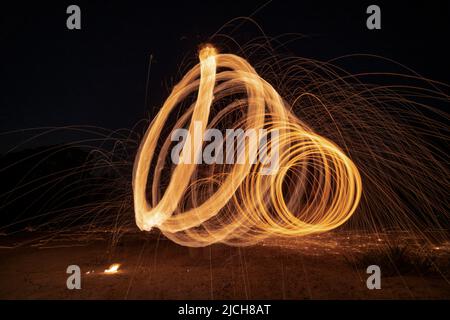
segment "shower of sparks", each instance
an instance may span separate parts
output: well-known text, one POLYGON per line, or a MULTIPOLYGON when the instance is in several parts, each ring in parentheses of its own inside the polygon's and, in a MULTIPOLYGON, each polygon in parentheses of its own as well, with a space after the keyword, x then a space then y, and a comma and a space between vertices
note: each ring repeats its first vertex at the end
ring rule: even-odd
MULTIPOLYGON (((292 244, 303 245, 309 237, 336 236, 336 232, 324 232, 340 226, 339 231, 357 231, 362 235, 373 235, 373 241, 380 245, 390 245, 398 237, 384 238, 385 231, 411 235, 410 242, 431 247, 436 252, 448 252, 450 213, 448 203, 450 185, 449 154, 446 148, 449 142, 449 85, 425 78, 393 61, 374 56, 345 56, 328 62, 292 56, 286 59, 267 47, 267 42, 254 41, 238 50, 252 59, 252 65, 240 56, 219 53, 213 46, 205 46, 199 53, 200 63, 189 70, 175 87, 142 137, 140 126, 116 131, 92 126, 71 126, 55 128, 32 128, 1 134, 7 141, 11 135, 26 133, 30 137, 7 152, 10 164, 1 168, 0 172, 24 175, 22 182, 0 195, 0 207, 7 223, 0 227, 2 239, 22 226, 35 238, 0 244, 1 248, 12 248, 26 244, 45 249, 85 246, 93 241, 103 241, 103 232, 112 232, 111 245, 116 246, 123 233, 136 231, 136 225, 142 230, 156 229, 150 234, 140 234, 141 239, 159 235, 158 228, 169 239, 186 246, 205 246, 212 243, 246 245, 260 242, 266 246, 280 237, 292 244), (170 162, 171 145, 170 133, 179 128, 191 129, 196 120, 204 120, 204 129, 250 129, 279 130, 280 154, 278 175, 258 175, 261 165, 200 165, 174 164, 170 162), (33 151, 18 161, 15 153, 44 137, 81 133, 83 137, 70 143, 33 151), (340 65, 358 57, 374 62, 381 61, 387 70, 366 70, 353 74, 340 65), (70 161, 60 157, 73 154, 84 162, 70 161), (130 158, 139 144, 140 148, 134 160, 130 158), (131 189, 129 173, 134 170, 131 189), (34 199, 33 205, 28 205, 28 199, 34 199), (51 234, 39 233, 51 229, 51 234), (42 176, 51 167, 53 171, 42 176), (135 218, 130 215, 134 208, 135 218)), ((200 150, 181 152, 192 159, 200 150)), ((347 240, 356 236, 351 232, 347 240)), ((351 244, 359 248, 363 243, 351 244)))
POLYGON ((104 270, 104 273, 108 274, 112 274, 117 273, 120 267, 120 264, 116 263, 114 264, 112 264, 109 268, 104 270))
MULTIPOLYGON (((218 54, 215 48, 207 44, 199 53, 200 63, 189 71, 175 87, 148 129, 136 157, 133 175, 134 204, 136 223, 141 230, 150 230, 156 226, 170 239, 182 245, 197 247, 219 242, 234 244, 251 244, 269 236, 300 236, 329 231, 345 223, 355 211, 361 198, 362 184, 358 169, 351 159, 333 142, 317 134, 291 112, 291 108, 270 84, 260 77, 249 63, 241 57, 231 54, 218 54), (211 166, 209 176, 198 179, 198 165, 181 163, 174 168, 168 185, 159 200, 160 178, 170 141, 165 143, 158 156, 158 162, 152 175, 152 204, 147 201, 146 189, 150 166, 158 140, 169 116, 177 104, 196 91, 197 99, 182 117, 175 127, 181 127, 190 117, 189 132, 193 137, 194 122, 202 124, 201 137, 209 126, 219 123, 222 117, 238 109, 245 115, 243 120, 234 124, 235 128, 275 131, 279 133, 279 170, 273 175, 261 175, 262 164, 254 164, 253 157, 244 150, 238 151, 245 159, 245 163, 227 167, 215 164, 211 166), (232 100, 211 120, 213 105, 234 95, 241 98, 232 100), (194 205, 187 208, 185 201, 186 194, 193 199, 194 205), (285 187, 289 187, 290 195, 286 197, 285 187)), ((198 143, 192 141, 184 146, 181 155, 195 159, 201 156, 202 150, 198 143), (188 149, 189 144, 198 146, 192 150, 188 149)), ((265 150, 270 150, 276 146, 266 142, 265 150)))

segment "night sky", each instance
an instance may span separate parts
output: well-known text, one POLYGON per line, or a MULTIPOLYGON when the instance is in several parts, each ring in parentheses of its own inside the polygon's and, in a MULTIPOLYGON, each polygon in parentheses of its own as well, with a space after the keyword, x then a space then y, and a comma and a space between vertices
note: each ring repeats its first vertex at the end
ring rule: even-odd
MULTIPOLYGON (((196 57, 197 47, 227 22, 239 16, 251 16, 270 37, 286 33, 308 34, 308 38, 286 45, 292 54, 323 60, 354 53, 367 53, 380 55, 401 62, 426 77, 450 83, 448 36, 450 28, 450 1, 423 1, 419 3, 408 1, 295 1, 165 1, 159 3, 152 1, 139 2, 109 1, 60 1, 56 3, 37 1, 28 3, 2 4, 1 14, 1 61, 0 132, 46 126, 93 125, 111 129, 130 128, 140 119, 154 115, 173 85, 196 57), (369 31, 366 27, 366 7, 371 4, 379 4, 382 12, 382 30, 369 31), (66 7, 74 3, 81 7, 82 30, 66 29, 66 7), (154 56, 150 74, 148 102, 146 107, 146 86, 150 55, 154 56)), ((4 152, 5 147, 20 141, 20 136, 2 136, 0 152, 4 152)), ((244 24, 236 33, 241 34, 257 32, 244 24)))

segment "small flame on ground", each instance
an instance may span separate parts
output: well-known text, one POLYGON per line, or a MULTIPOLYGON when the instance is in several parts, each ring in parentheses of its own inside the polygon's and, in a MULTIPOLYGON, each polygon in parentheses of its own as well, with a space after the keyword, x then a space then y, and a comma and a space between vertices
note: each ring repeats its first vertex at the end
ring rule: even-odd
POLYGON ((117 264, 112 264, 109 268, 104 271, 104 273, 110 274, 113 273, 117 273, 120 266, 120 264, 116 263, 117 264))

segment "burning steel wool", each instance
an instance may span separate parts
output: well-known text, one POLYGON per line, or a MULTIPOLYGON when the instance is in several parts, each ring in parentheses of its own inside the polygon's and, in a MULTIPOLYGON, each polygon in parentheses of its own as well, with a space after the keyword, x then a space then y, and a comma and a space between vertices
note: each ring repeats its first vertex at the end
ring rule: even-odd
POLYGON ((141 230, 159 229, 170 239, 180 244, 195 247, 220 242, 236 245, 253 243, 269 236, 300 236, 332 230, 346 222, 355 211, 361 198, 362 186, 360 174, 355 164, 335 143, 317 134, 292 112, 290 107, 270 84, 260 77, 251 65, 241 57, 231 54, 219 54, 213 46, 207 44, 199 52, 200 63, 191 69, 175 87, 146 132, 135 160, 133 175, 134 206, 136 223, 141 230), (167 186, 162 193, 161 174, 171 141, 167 138, 158 155, 151 182, 151 203, 147 200, 146 189, 151 163, 156 152, 158 140, 170 114, 179 103, 195 93, 197 97, 190 107, 179 119, 174 128, 184 127, 190 118, 189 130, 190 136, 181 151, 181 158, 198 159, 202 154, 202 144, 193 140, 195 124, 201 123, 200 133, 202 137, 206 129, 216 126, 226 114, 239 110, 244 117, 232 126, 236 128, 253 129, 264 129, 269 133, 277 132, 277 143, 268 140, 262 149, 272 152, 279 151, 277 170, 271 175, 260 174, 264 164, 254 162, 256 157, 263 157, 260 151, 250 152, 253 146, 247 140, 246 147, 236 150, 236 156, 245 158, 244 164, 211 164, 206 170, 195 161, 191 163, 181 162, 174 167, 167 186), (214 106, 220 101, 229 101, 223 108, 210 119, 214 106))
MULTIPOLYGON (((267 243, 286 236, 295 243, 295 237, 327 232, 333 229, 377 235, 387 232, 405 232, 433 247, 447 241, 450 218, 448 204, 449 176, 447 147, 449 134, 448 113, 441 109, 449 105, 448 86, 409 71, 405 74, 381 71, 355 74, 347 72, 335 60, 324 62, 302 57, 283 58, 266 46, 254 44, 235 54, 220 54, 213 46, 205 46, 199 53, 200 62, 189 71, 173 89, 142 137, 140 127, 118 132, 86 126, 30 130, 30 141, 63 133, 82 133, 88 135, 66 145, 56 145, 15 158, 14 152, 1 170, 5 175, 30 173, 0 196, 6 224, 0 228, 0 233, 21 229, 55 232, 35 240, 42 247, 48 247, 51 239, 62 237, 64 243, 74 241, 80 231, 84 240, 97 238, 96 232, 112 231, 112 244, 116 245, 124 233, 135 230, 137 225, 142 230, 159 230, 169 239, 186 246, 206 246, 215 242, 236 246, 253 244, 262 240, 267 243), (228 137, 241 131, 243 138, 229 144, 228 137), (184 133, 182 141, 173 139, 176 132, 184 133), (264 133, 254 140, 252 133, 264 133), (53 168, 53 163, 62 164, 61 168, 53 168), (29 207, 27 199, 34 199, 29 207), (15 216, 18 211, 24 219, 15 216)), ((10 151, 25 147, 20 144, 10 151)))

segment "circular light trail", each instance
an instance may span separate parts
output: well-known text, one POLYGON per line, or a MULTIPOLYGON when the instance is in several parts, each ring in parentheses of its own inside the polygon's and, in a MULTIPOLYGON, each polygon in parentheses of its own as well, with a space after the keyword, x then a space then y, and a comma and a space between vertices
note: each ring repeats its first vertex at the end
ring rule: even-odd
MULTIPOLYGON (((219 242, 235 245, 248 245, 270 236, 300 236, 332 230, 346 222, 356 210, 361 197, 362 187, 361 178, 357 168, 350 158, 333 142, 317 134, 291 112, 291 108, 270 84, 260 77, 246 59, 230 54, 219 54, 213 46, 207 44, 199 53, 200 63, 191 69, 175 87, 150 125, 142 141, 135 160, 133 175, 133 192, 136 224, 142 230, 160 229, 168 238, 182 245, 196 247, 204 246, 219 242), (171 142, 167 137, 161 148, 157 148, 162 132, 167 127, 170 115, 178 105, 194 95, 195 100, 179 118, 174 128, 186 127, 193 138, 194 123, 201 123, 201 134, 214 125, 221 124, 226 116, 238 111, 242 117, 231 125, 236 128, 251 129, 264 129, 270 134, 277 132, 279 136, 276 146, 269 138, 265 146, 265 151, 279 150, 278 170, 272 175, 260 174, 264 164, 253 162, 255 155, 244 150, 238 150, 245 159, 244 164, 211 164, 206 167, 195 163, 179 163, 170 170, 164 170, 171 142), (151 202, 147 198, 147 185, 150 173, 151 179, 151 202), (167 183, 163 183, 163 173, 171 176, 167 183), (156 163, 151 173, 152 161, 156 163), (220 103, 220 110, 213 109, 220 103)), ((180 154, 196 159, 202 155, 202 143, 188 149, 186 143, 180 154)))

